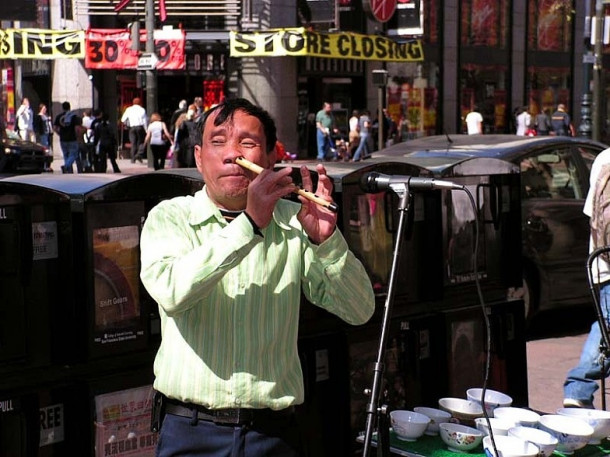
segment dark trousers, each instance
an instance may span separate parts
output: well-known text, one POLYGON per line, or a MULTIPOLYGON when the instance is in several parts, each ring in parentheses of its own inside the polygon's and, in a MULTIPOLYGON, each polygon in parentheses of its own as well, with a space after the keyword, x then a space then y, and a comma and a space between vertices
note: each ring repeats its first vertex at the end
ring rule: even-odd
POLYGON ((153 157, 153 164, 154 170, 158 170, 164 168, 165 161, 167 153, 168 147, 166 144, 156 145, 158 144, 150 144, 151 150, 153 157))
MULTIPOLYGON (((139 152, 140 147, 144 142, 146 132, 143 126, 138 126, 136 127, 131 127, 129 130, 129 138, 131 146, 130 153, 131 162, 134 163, 139 152)), ((140 158, 141 156, 144 154, 140 154, 140 158)))
POLYGON ((156 457, 182 456, 221 457, 298 457, 298 452, 287 443, 296 441, 298 446, 298 428, 295 421, 288 421, 284 420, 277 424, 276 430, 271 432, 258 430, 245 425, 216 424, 209 421, 199 420, 166 413, 159 434, 156 457))

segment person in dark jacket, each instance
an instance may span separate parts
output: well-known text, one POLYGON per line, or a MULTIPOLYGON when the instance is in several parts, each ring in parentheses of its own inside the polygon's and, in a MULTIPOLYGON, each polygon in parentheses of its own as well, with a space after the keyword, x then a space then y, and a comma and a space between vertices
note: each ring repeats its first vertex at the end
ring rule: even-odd
POLYGON ((558 136, 575 136, 575 130, 571 122, 571 119, 569 115, 566 111, 566 108, 564 104, 559 104, 556 112, 552 114, 551 120, 551 124, 553 132, 558 136))
POLYGON ((197 134, 197 122, 195 121, 196 111, 197 107, 194 104, 190 105, 183 121, 178 125, 175 140, 178 145, 178 150, 174 157, 174 168, 190 168, 195 167, 194 151, 194 147, 197 142, 196 140, 197 134))
POLYGON ((114 173, 120 173, 121 171, 116 161, 117 157, 117 140, 115 131, 116 129, 110 124, 108 114, 102 112, 101 116, 101 120, 95 124, 94 135, 94 143, 99 167, 96 171, 105 173, 107 169, 107 158, 110 160, 114 173))
POLYGON ((536 115, 534 123, 535 124, 536 132, 538 136, 548 136, 551 129, 551 124, 549 116, 546 109, 536 115))

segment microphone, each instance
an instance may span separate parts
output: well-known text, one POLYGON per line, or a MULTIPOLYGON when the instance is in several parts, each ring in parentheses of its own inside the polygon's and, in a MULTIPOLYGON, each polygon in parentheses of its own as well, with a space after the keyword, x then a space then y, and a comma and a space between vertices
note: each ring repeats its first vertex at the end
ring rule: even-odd
POLYGON ((432 190, 436 189, 457 190, 462 190, 464 186, 448 181, 440 180, 432 178, 428 178, 414 177, 402 175, 387 175, 375 172, 370 172, 363 175, 360 180, 360 186, 363 191, 369 193, 374 193, 386 190, 393 190, 391 186, 398 185, 404 185, 413 190, 432 190))

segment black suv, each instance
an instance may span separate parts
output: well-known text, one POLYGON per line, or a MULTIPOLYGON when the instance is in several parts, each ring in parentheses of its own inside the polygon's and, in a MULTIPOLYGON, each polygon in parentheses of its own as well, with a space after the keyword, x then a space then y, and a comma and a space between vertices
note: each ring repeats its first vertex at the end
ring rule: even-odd
POLYGON ((0 142, 0 173, 39 173, 51 171, 50 165, 53 160, 53 156, 48 148, 39 144, 22 140, 16 132, 6 129, 6 135, 1 135, 0 142))

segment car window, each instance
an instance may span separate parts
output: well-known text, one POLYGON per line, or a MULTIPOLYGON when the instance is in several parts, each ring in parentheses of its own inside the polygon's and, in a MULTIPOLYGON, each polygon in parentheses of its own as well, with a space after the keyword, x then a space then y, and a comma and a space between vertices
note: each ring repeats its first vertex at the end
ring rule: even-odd
POLYGON ((574 199, 583 198, 579 184, 578 170, 568 149, 557 148, 533 155, 523 159, 520 164, 521 171, 522 191, 523 198, 574 199))
POLYGON ((601 151, 597 149, 593 149, 583 146, 579 146, 577 149, 585 164, 590 172, 593 162, 596 157, 601 151))

